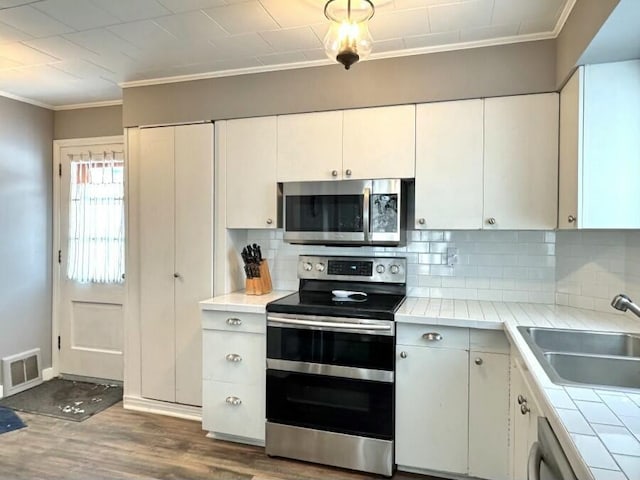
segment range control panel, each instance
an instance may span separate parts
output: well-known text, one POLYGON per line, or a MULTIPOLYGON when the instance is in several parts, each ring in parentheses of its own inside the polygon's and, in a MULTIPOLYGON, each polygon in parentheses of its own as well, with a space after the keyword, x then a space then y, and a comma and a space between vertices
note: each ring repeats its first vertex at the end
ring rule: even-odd
POLYGON ((406 259, 402 257, 360 257, 312 256, 300 255, 298 265, 298 278, 303 279, 357 281, 388 283, 406 283, 406 259))

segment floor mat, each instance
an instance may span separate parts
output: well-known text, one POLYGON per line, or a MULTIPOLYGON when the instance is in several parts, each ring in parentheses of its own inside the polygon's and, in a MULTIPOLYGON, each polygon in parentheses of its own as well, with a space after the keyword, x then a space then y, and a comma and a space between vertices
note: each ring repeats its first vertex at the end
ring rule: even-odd
POLYGON ((14 410, 50 416, 79 422, 84 420, 122 400, 123 391, 121 385, 97 384, 55 378, 30 389, 0 400, 0 405, 14 410))
POLYGON ((0 434, 5 433, 26 427, 26 426, 20 418, 14 411, 8 408, 0 407, 0 434))

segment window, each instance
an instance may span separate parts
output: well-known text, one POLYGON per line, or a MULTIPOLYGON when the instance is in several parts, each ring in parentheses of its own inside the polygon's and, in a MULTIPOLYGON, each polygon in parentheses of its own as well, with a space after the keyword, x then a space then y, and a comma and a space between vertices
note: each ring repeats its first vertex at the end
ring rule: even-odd
POLYGON ((124 225, 124 161, 122 152, 106 152, 98 155, 92 153, 77 155, 70 155, 70 183, 69 234, 67 275, 69 279, 84 283, 123 283, 125 263, 124 256, 125 230, 124 225))

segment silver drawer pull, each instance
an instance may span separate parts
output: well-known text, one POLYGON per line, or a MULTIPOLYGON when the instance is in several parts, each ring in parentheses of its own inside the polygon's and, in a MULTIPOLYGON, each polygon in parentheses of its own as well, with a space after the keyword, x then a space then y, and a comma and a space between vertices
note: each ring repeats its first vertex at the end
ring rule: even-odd
POLYGON ((225 399, 226 403, 233 406, 239 406, 242 402, 240 398, 234 396, 230 396, 225 399))
POLYGON ((242 324, 242 320, 238 318, 232 318, 234 317, 226 319, 226 323, 229 325, 238 326, 242 324))
POLYGON ((236 354, 227 354, 225 358, 226 358, 227 361, 236 363, 242 361, 242 357, 240 355, 236 354))
POLYGON ((429 341, 442 341, 444 337, 440 334, 436 332, 430 332, 422 335, 422 339, 429 341))

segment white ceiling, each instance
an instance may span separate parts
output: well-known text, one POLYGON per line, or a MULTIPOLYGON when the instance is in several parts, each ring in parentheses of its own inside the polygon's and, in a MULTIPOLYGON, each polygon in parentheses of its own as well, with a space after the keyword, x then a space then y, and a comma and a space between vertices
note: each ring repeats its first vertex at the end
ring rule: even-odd
MULTIPOLYGON (((254 72, 332 63, 324 56, 322 43, 328 24, 323 14, 323 0, 0 0, 0 92, 4 95, 54 107, 119 100, 122 86, 145 84, 152 80, 176 77, 183 79, 254 72)), ((369 26, 374 40, 372 59, 486 45, 555 37, 576 0, 373 0, 377 11, 369 26)))

